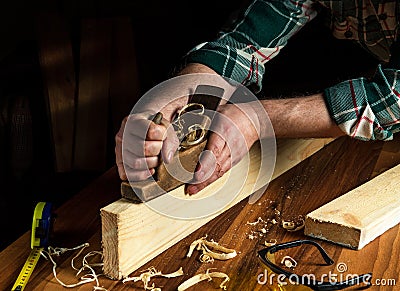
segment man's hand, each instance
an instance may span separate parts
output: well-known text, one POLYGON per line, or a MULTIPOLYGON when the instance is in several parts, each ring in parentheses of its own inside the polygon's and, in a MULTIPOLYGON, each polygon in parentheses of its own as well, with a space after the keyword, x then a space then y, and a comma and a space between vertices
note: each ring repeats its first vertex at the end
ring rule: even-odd
POLYGON ((189 194, 194 194, 201 190, 221 177, 232 167, 238 163, 244 156, 255 142, 259 139, 256 127, 257 125, 253 118, 258 117, 249 115, 249 111, 244 112, 241 108, 242 103, 238 105, 232 104, 221 105, 216 115, 211 128, 211 133, 207 144, 206 151, 201 155, 199 165, 194 177, 194 184, 188 185, 186 191, 189 194))
POLYGON ((146 179, 155 173, 155 168, 160 164, 160 152, 164 162, 169 163, 179 144, 178 138, 167 120, 163 119, 162 123, 158 125, 150 120, 143 114, 135 114, 125 117, 118 133, 115 138, 116 144, 115 148, 116 160, 119 175, 122 180, 137 181, 146 179))

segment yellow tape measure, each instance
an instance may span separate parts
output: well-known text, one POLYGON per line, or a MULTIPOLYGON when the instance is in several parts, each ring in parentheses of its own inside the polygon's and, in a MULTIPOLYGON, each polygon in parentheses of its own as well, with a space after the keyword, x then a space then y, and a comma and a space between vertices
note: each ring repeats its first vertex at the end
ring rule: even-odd
POLYGON ((25 263, 13 287, 12 286, 12 291, 22 291, 25 287, 37 263, 40 257, 40 254, 43 249, 44 248, 35 248, 31 250, 31 251, 28 258, 25 263))
POLYGON ((40 257, 41 253, 44 248, 48 246, 49 238, 50 233, 52 228, 52 204, 47 202, 39 202, 36 206, 34 212, 32 223, 31 238, 31 251, 16 281, 12 288, 12 291, 23 291, 40 257))

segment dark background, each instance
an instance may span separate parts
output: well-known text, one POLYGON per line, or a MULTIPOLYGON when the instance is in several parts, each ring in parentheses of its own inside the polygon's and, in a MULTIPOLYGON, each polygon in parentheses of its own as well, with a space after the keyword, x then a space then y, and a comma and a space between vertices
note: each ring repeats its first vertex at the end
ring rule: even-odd
MULTIPOLYGON (((57 207, 102 173, 98 171, 73 171, 65 173, 57 173, 53 166, 52 146, 49 131, 49 120, 46 112, 38 54, 38 47, 34 23, 37 16, 44 11, 55 11, 65 16, 68 21, 72 40, 79 40, 79 20, 86 17, 105 17, 126 16, 131 17, 135 42, 141 94, 169 77, 182 56, 190 49, 201 42, 212 39, 234 10, 242 4, 239 0, 221 1, 136 1, 132 0, 116 1, 57 1, 34 1, 22 0, 3 3, 0 20, 0 34, 2 38, 0 49, 0 213, 0 225, 1 229, 0 250, 16 239, 24 232, 30 230, 33 210, 37 201, 52 201, 57 207), (12 119, 16 109, 23 113, 24 127, 13 128, 12 119), (21 144, 25 144, 23 148, 16 147, 21 144)), ((347 78, 360 76, 364 72, 369 72, 378 64, 368 54, 349 41, 342 41, 334 39, 319 17, 297 34, 275 59, 268 63, 264 83, 264 89, 258 96, 264 98, 269 97, 279 98, 314 93, 347 78)), ((112 133, 108 145, 109 157, 106 165, 111 168, 114 164, 114 142, 112 133)))

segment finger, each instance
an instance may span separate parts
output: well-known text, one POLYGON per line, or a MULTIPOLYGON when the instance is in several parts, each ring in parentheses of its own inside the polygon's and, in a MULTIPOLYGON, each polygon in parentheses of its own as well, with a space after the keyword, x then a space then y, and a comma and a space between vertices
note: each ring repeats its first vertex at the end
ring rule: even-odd
POLYGON ((162 157, 164 162, 169 163, 170 163, 173 158, 173 157, 179 146, 179 140, 173 127, 170 123, 168 125, 165 136, 161 151, 162 157))
POLYGON ((217 165, 217 162, 214 154, 209 150, 206 150, 201 153, 197 167, 193 177, 193 183, 191 184, 197 184, 209 179, 214 172, 217 165))
POLYGON ((215 170, 217 164, 222 164, 222 160, 225 158, 222 154, 226 144, 222 137, 215 133, 211 133, 207 143, 206 149, 200 157, 199 162, 194 177, 195 181, 201 182, 209 178, 215 170))
POLYGON ((232 166, 231 152, 229 147, 227 143, 226 143, 219 158, 218 157, 217 162, 219 166, 219 172, 217 173, 218 177, 222 177, 232 166))
POLYGON ((154 168, 158 166, 159 162, 159 160, 158 156, 144 157, 139 157, 133 154, 126 154, 124 157, 124 164, 134 170, 144 170, 154 168))
POLYGON ((221 177, 233 167, 233 162, 231 158, 230 151, 229 154, 227 158, 221 164, 221 168, 219 174, 221 177))
POLYGON ((226 143, 215 163, 214 170, 208 178, 202 180, 197 177, 199 177, 197 173, 195 175, 195 184, 187 186, 187 193, 192 195, 200 191, 221 177, 230 169, 231 165, 231 161, 230 150, 226 143))
POLYGON ((146 179, 150 177, 155 173, 155 169, 142 170, 138 171, 130 168, 129 167, 125 167, 125 170, 128 182, 129 181, 141 181, 146 179))
POLYGON ((123 165, 122 152, 122 140, 121 136, 122 136, 121 130, 120 130, 115 137, 115 151, 116 163, 118 171, 119 176, 121 180, 125 180, 127 179, 123 165))
POLYGON ((115 149, 116 163, 122 163, 122 138, 117 134, 115 138, 115 149))
POLYGON ((205 181, 201 183, 195 184, 189 184, 186 189, 186 193, 190 195, 193 195, 199 192, 207 186, 215 181, 219 178, 218 174, 219 170, 218 170, 214 172, 213 172, 211 176, 205 181))
POLYGON ((153 122, 152 121, 149 125, 148 130, 146 136, 146 140, 162 141, 166 138, 167 134, 167 127, 163 124, 157 124, 153 122))
POLYGON ((127 176, 126 175, 125 170, 122 163, 117 163, 117 168, 119 176, 121 180, 127 180, 127 176))
POLYGON ((224 138, 222 138, 222 136, 216 132, 212 132, 209 137, 207 144, 206 149, 210 150, 215 156, 218 161, 218 158, 221 154, 225 146, 226 142, 224 138))
POLYGON ((123 155, 128 154, 126 155, 133 154, 139 157, 143 157, 156 156, 159 154, 162 147, 163 142, 161 141, 143 140, 139 137, 135 136, 130 136, 130 138, 128 139, 124 139, 123 150, 123 155))
POLYGON ((137 136, 143 139, 143 140, 146 139, 147 134, 151 124, 155 124, 151 121, 141 116, 135 115, 129 115, 126 121, 124 133, 124 138, 127 136, 132 135, 137 136))

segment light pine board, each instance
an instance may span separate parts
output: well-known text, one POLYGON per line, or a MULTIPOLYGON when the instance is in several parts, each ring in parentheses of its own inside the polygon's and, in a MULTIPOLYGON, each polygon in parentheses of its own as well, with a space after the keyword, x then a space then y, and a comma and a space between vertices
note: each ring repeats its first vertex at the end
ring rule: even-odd
POLYGON ((313 211, 306 216, 305 230, 305 234, 309 236, 329 241, 354 249, 360 250, 370 242, 400 222, 400 165, 397 165, 356 188, 313 211))
MULTIPOLYGON (((229 204, 210 216, 192 220, 175 219, 156 212, 144 204, 135 204, 125 199, 120 199, 108 205, 101 209, 103 262, 105 275, 114 279, 121 279, 127 276, 152 259, 214 218, 264 186, 260 184, 255 185, 256 180, 259 173, 260 157, 260 151, 258 146, 253 146, 250 152, 249 159, 244 159, 221 178, 204 189, 194 197, 198 199, 213 193, 224 185, 224 191, 232 191, 241 187, 240 193, 229 204), (228 178, 230 184, 225 184, 228 178)), ((299 163, 333 140, 331 139, 291 139, 286 140, 278 140, 276 163, 272 177, 274 179, 299 163)), ((177 197, 185 198, 183 185, 167 194, 177 197)), ((164 206, 174 208, 173 204, 164 206)))

